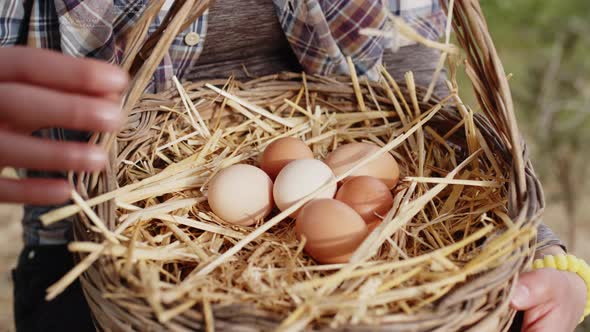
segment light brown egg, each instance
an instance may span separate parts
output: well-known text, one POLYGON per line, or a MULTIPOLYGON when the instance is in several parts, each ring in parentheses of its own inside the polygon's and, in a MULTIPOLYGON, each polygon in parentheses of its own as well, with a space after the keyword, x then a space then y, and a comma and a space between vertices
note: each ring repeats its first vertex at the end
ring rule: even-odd
MULTIPOLYGON (((336 176, 342 175, 353 167, 364 158, 370 156, 380 149, 378 146, 370 143, 351 143, 339 147, 327 155, 325 163, 332 168, 336 176)), ((371 176, 379 179, 385 183, 390 189, 396 186, 398 182, 400 174, 399 167, 396 161, 391 154, 387 152, 357 170, 342 182, 346 182, 349 178, 356 176, 371 176)))
POLYGON ((367 235, 368 230, 367 226, 361 217, 351 208, 345 204, 337 200, 331 199, 319 199, 310 202, 303 207, 296 221, 295 231, 300 239, 305 235, 306 241, 304 250, 317 261, 324 264, 342 263, 346 263, 354 252, 363 241, 367 235))
POLYGON ((393 204, 393 196, 387 186, 380 180, 376 178, 368 176, 358 176, 346 181, 338 191, 335 198, 345 203, 354 209, 365 221, 368 224, 381 220, 379 216, 383 216, 389 211, 393 204))
POLYGON ((372 233, 374 229, 381 225, 382 221, 375 221, 377 222, 373 222, 367 225, 368 229, 368 234, 372 233))
MULTIPOLYGON (((273 190, 274 199, 277 206, 282 212, 301 199, 313 193, 320 188, 334 180, 334 175, 332 171, 326 164, 319 160, 313 159, 294 160, 282 169, 276 179, 273 190)), ((337 184, 334 182, 314 197, 316 198, 333 198, 337 189, 337 184)), ((289 215, 295 218, 301 209, 299 209, 289 215)))
POLYGON ((314 159, 313 151, 301 140, 293 137, 286 137, 276 140, 268 145, 261 156, 260 163, 261 168, 274 180, 279 173, 286 165, 292 161, 302 159, 314 159))
POLYGON ((211 209, 216 215, 226 222, 239 225, 251 225, 264 218, 270 213, 273 207, 273 201, 272 190, 273 184, 271 179, 265 172, 258 168, 250 165, 242 164, 237 164, 226 168, 217 173, 210 181, 208 189, 208 202, 211 209))

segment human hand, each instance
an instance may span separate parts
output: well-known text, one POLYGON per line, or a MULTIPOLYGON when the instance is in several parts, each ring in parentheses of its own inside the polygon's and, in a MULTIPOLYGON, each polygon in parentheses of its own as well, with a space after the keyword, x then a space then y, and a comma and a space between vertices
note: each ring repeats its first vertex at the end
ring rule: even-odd
MULTIPOLYGON (((99 147, 83 143, 62 142, 32 137, 31 133, 39 129, 48 128, 63 128, 86 131, 107 132, 115 130, 122 122, 118 97, 128 84, 127 74, 117 67, 94 60, 74 58, 46 50, 18 47, 11 48, 0 48, 0 169, 8 166, 18 168, 52 171, 94 171, 102 169, 107 164, 107 154, 99 147)), ((63 203, 70 197, 70 186, 65 180, 53 179, 25 179, 19 180, 0 178, 0 202, 6 202, 42 205, 63 203)))
POLYGON ((513 295, 511 305, 516 310, 524 311, 524 318, 522 326, 522 332, 572 332, 578 324, 585 308, 587 289, 584 280, 575 273, 548 268, 544 268, 525 273, 521 275, 513 295))

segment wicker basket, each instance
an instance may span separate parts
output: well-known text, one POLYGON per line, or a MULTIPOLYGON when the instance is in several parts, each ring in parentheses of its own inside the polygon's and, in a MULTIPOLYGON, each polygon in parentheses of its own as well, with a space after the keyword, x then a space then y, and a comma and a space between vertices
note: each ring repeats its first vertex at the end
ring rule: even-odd
MULTIPOLYGON (((541 187, 525 154, 525 149, 517 128, 508 84, 477 0, 455 0, 453 8, 453 27, 467 57, 467 70, 484 114, 474 114, 473 121, 484 142, 495 155, 498 165, 510 177, 503 187, 506 195, 506 210, 513 224, 511 231, 496 235, 515 240, 518 234, 531 234, 508 252, 500 253, 495 259, 503 262, 469 275, 465 282, 459 281, 439 299, 411 314, 398 313, 390 315, 377 325, 366 324, 340 325, 334 329, 352 331, 445 331, 458 330, 481 331, 507 331, 516 313, 508 305, 511 291, 518 273, 527 267, 533 253, 534 231, 544 205, 541 187)), ((212 306, 197 304, 171 314, 165 319, 154 314, 149 298, 132 293, 132 284, 114 264, 114 260, 98 251, 88 255, 76 254, 81 266, 78 272, 88 269, 79 277, 99 330, 111 331, 186 330, 202 330, 214 328, 223 331, 267 331, 276 329, 285 318, 249 305, 212 306), (115 289, 130 289, 115 296, 103 296, 115 289)), ((96 135, 94 141, 111 147, 112 163, 104 174, 83 174, 78 176, 77 189, 84 197, 95 197, 118 188, 117 177, 121 160, 126 159, 154 135, 151 130, 158 113, 158 108, 145 105, 161 105, 180 100, 176 90, 157 95, 147 95, 140 98, 150 76, 172 38, 190 18, 203 12, 207 2, 192 1, 178 2, 172 9, 167 29, 163 29, 143 43, 145 29, 157 11, 157 5, 150 6, 141 22, 135 27, 129 54, 124 66, 135 74, 134 86, 127 96, 125 109, 131 120, 129 126, 115 138, 110 136, 96 135)), ((306 78, 302 75, 285 73, 241 84, 241 92, 265 86, 281 86, 285 90, 299 91, 305 78, 310 93, 327 94, 334 93, 347 100, 358 100, 350 78, 306 78)), ((97 204, 91 200, 79 206, 95 206, 77 215, 76 240, 98 243, 105 241, 103 233, 97 232, 94 211, 110 230, 116 229, 115 201, 102 199, 103 203, 97 204)), ((443 133, 457 126, 464 120, 464 110, 444 107, 427 124, 443 133)), ((185 85, 186 92, 194 99, 215 95, 212 91, 204 92, 203 82, 185 85)), ((467 151, 471 148, 464 132, 457 131, 448 140, 460 151, 467 151)), ((425 112, 441 102, 433 96, 427 102, 419 103, 420 109, 425 112)), ((367 100, 384 92, 375 87, 375 91, 362 90, 367 100)), ((307 329, 332 330, 333 328, 316 324, 307 329)), ((417 88, 418 101, 424 97, 427 89, 417 88)), ((400 85, 402 92, 407 94, 408 86, 400 85)), ((75 207, 69 212, 77 212, 75 207)))

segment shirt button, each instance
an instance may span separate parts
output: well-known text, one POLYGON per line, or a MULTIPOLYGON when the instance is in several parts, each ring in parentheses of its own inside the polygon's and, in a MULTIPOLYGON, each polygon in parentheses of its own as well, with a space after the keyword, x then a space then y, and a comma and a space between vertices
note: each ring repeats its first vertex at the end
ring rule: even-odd
POLYGON ((198 33, 195 32, 191 32, 185 35, 184 42, 189 46, 193 46, 199 43, 200 39, 200 37, 198 33))

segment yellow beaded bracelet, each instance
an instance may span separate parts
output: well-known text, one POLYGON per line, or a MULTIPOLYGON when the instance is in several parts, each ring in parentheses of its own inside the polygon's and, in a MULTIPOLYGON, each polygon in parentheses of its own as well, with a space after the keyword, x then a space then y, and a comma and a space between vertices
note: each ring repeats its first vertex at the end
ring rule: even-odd
POLYGON ((548 268, 552 268, 564 271, 572 272, 578 274, 584 281, 587 287, 587 302, 581 322, 590 312, 590 266, 583 260, 571 255, 560 254, 562 255, 547 255, 542 258, 534 260, 533 265, 533 269, 548 268))

